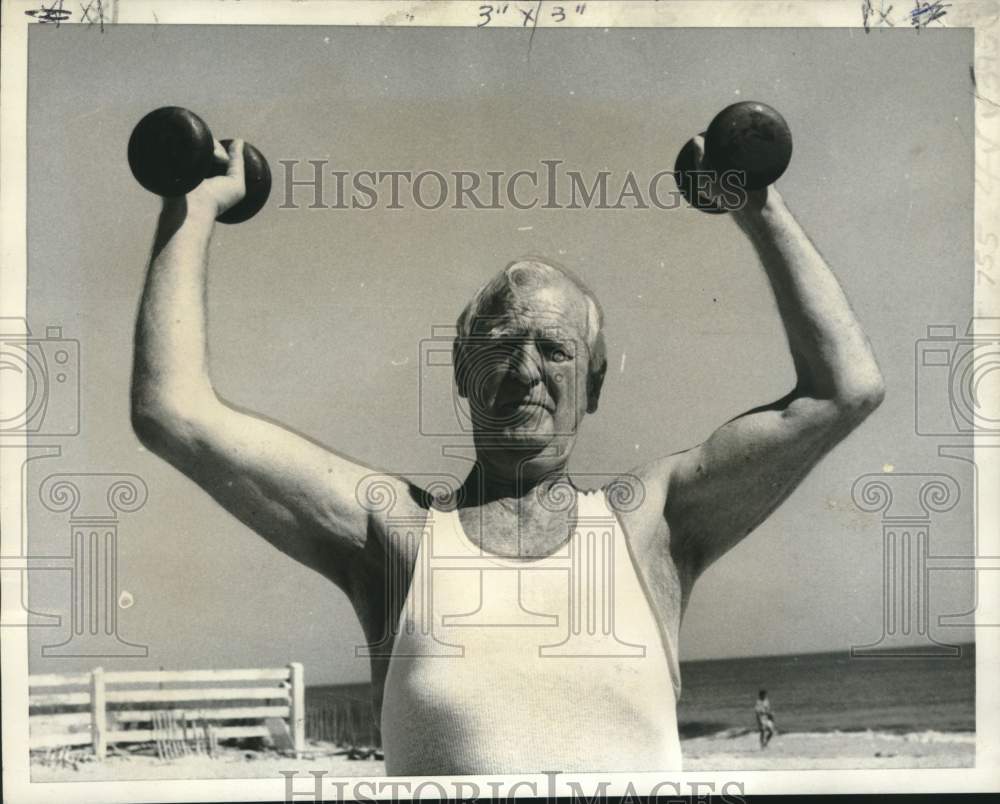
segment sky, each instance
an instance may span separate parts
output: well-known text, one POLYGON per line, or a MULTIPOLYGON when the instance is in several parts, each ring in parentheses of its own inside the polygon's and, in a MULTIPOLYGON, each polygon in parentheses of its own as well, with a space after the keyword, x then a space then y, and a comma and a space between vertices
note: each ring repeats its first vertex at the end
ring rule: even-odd
MULTIPOLYGON (((131 128, 150 109, 173 104, 196 110, 219 138, 241 136, 257 145, 270 161, 276 184, 266 208, 248 224, 216 227, 211 247, 208 295, 212 372, 223 397, 288 425, 370 466, 408 475, 463 474, 468 464, 441 453, 464 438, 422 435, 419 422, 449 413, 452 395, 448 370, 421 364, 421 343, 453 321, 475 289, 509 261, 528 254, 548 256, 578 273, 602 299, 610 366, 599 411, 585 421, 571 466, 585 486, 659 456, 695 445, 731 416, 784 395, 795 380, 773 298, 751 248, 731 220, 686 209, 567 210, 335 209, 283 208, 282 161, 326 160, 329 170, 533 170, 546 158, 591 175, 602 169, 645 177, 671 168, 678 149, 729 102, 760 99, 778 108, 791 125, 795 152, 779 190, 843 285, 881 363, 889 394, 881 408, 826 459, 772 517, 699 579, 681 632, 682 659, 836 650, 877 641, 882 630, 882 539, 879 515, 859 511, 851 499, 852 483, 865 473, 946 473, 970 492, 968 465, 937 456, 938 440, 914 434, 914 410, 947 420, 946 389, 932 382, 914 395, 928 368, 914 366, 917 344, 931 324, 953 324, 963 333, 972 311, 973 141, 970 31, 814 29, 539 29, 530 49, 522 30, 174 26, 32 27, 29 40, 28 315, 36 336, 52 325, 80 343, 80 435, 56 440, 63 453, 29 464, 29 542, 32 553, 65 554, 70 545, 66 517, 43 509, 34 490, 49 474, 110 472, 138 474, 150 489, 147 504, 119 521, 118 578, 134 604, 118 612, 121 637, 149 647, 147 658, 105 659, 105 668, 267 666, 302 660, 311 683, 364 680, 369 670, 352 648, 363 640, 347 598, 329 582, 277 552, 137 442, 127 417, 132 331, 159 204, 133 180, 124 155, 131 128)), ((966 492, 956 507, 933 520, 932 551, 972 553, 972 494, 966 492)), ((950 571, 932 587, 932 616, 972 608, 971 574, 950 571)), ((66 628, 31 629, 31 672, 67 672, 91 666, 92 660, 41 658, 40 647, 64 640, 66 628)), ((64 573, 32 573, 31 604, 36 611, 66 612, 68 595, 64 573)), ((972 632, 953 628, 939 639, 968 642, 972 632)))

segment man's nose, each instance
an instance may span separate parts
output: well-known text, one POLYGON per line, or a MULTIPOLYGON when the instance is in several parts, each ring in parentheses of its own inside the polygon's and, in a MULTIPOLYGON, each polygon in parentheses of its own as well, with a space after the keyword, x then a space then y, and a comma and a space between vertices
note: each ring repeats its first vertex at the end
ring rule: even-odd
POLYGON ((541 381, 542 373, 541 356, 536 346, 531 342, 514 345, 511 356, 511 372, 518 381, 529 386, 541 381))

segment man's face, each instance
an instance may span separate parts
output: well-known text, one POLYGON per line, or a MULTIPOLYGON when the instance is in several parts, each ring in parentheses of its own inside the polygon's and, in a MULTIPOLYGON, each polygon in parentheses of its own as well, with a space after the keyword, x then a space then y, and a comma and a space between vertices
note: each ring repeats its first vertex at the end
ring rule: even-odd
POLYGON ((586 382, 589 359, 587 344, 587 302, 582 293, 567 281, 555 284, 518 291, 500 314, 478 320, 469 347, 466 386, 474 428, 478 434, 488 436, 491 443, 536 451, 550 445, 569 447, 587 407, 586 382))

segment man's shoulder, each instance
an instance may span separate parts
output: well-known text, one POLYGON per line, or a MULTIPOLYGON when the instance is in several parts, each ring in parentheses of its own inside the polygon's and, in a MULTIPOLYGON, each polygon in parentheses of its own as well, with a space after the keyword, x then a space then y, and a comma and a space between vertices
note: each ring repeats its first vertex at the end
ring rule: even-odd
POLYGON ((375 472, 366 476, 358 486, 357 499, 368 513, 370 533, 382 549, 380 553, 371 553, 370 557, 379 562, 387 560, 401 560, 405 568, 403 573, 407 578, 412 567, 429 512, 433 508, 440 508, 440 500, 448 495, 448 486, 440 479, 424 482, 401 474, 385 472, 375 472))
POLYGON ((430 508, 435 505, 435 501, 447 495, 447 490, 441 481, 434 483, 424 483, 401 474, 386 472, 374 472, 367 475, 359 482, 356 493, 358 501, 368 513, 374 523, 380 523, 425 518, 430 508))
POLYGON ((671 455, 651 460, 615 477, 602 487, 609 509, 615 513, 625 529, 628 540, 637 556, 645 560, 658 561, 669 559, 681 569, 686 563, 683 555, 679 554, 668 521, 667 510, 670 506, 669 491, 672 474, 685 458, 685 453, 676 453, 671 455))
POLYGON ((609 510, 619 519, 633 548, 643 553, 662 539, 664 524, 663 514, 666 495, 666 483, 662 470, 653 463, 641 465, 612 477, 595 492, 601 495, 609 510))
POLYGON ((672 463, 675 455, 646 462, 615 476, 603 485, 600 489, 611 509, 620 516, 641 512, 657 511, 662 513, 666 497, 672 463))

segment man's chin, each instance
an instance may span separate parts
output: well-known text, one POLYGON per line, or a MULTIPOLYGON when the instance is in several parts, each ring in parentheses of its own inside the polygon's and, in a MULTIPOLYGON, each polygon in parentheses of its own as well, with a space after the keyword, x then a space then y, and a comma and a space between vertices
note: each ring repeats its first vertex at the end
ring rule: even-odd
POLYGON ((551 452, 554 456, 562 454, 573 440, 571 434, 555 434, 550 422, 546 422, 539 426, 514 426, 492 430, 482 430, 478 432, 478 440, 495 448, 509 448, 513 450, 536 453, 551 452))
POLYGON ((553 442, 554 438, 553 434, 546 429, 534 428, 511 428, 500 433, 500 440, 507 442, 513 445, 543 449, 553 442))

